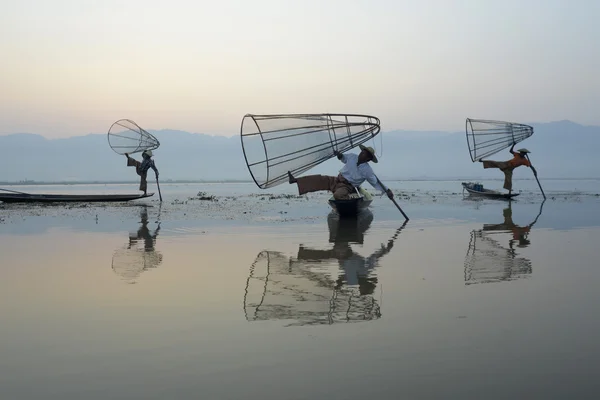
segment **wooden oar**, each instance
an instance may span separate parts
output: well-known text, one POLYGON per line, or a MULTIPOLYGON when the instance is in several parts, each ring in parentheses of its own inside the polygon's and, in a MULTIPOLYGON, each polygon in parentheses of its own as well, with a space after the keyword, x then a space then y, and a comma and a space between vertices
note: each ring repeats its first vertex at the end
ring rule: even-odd
MULTIPOLYGON (((409 219, 408 217, 395 200, 394 198, 390 198, 390 199, 395 205, 405 218, 407 222, 409 219)), ((385 187, 376 175, 376 178, 379 184, 383 188, 385 187)))
POLYGON ((536 180, 544 198, 545 201, 546 199, 546 197, 541 185, 538 178, 536 169, 534 168, 528 155, 526 153, 526 158, 527 158, 531 165, 531 168, 534 174, 536 180))
POLYGON ((160 188, 158 177, 156 177, 157 188, 158 188, 160 202, 162 202, 162 197, 161 193, 160 188))
POLYGON ((2 191, 18 194, 29 195, 31 194, 27 193, 16 191, 0 188, 0 191, 2 191))

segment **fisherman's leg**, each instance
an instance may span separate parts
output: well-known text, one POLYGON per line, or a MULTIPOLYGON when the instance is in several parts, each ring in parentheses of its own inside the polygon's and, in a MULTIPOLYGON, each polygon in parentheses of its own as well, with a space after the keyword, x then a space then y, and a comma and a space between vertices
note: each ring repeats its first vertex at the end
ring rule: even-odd
POLYGON ((335 178, 330 176, 320 175, 310 175, 305 177, 295 178, 295 179, 298 186, 298 190, 300 195, 311 192, 326 190, 332 191, 335 183, 335 178))
POLYGON ((144 192, 144 195, 147 194, 147 182, 146 175, 142 175, 140 181, 140 183, 139 190, 144 192))
POLYGON ((503 171, 505 175, 504 185, 503 187, 511 193, 512 191, 512 180, 513 170, 511 169, 505 169, 507 170, 503 170, 503 171))
POLYGON ((481 161, 483 163, 483 167, 484 169, 493 168, 500 168, 498 164, 498 162, 489 160, 485 160, 481 161))
POLYGON ((127 167, 132 166, 136 167, 137 170, 141 164, 140 162, 130 157, 128 157, 127 160, 127 167))

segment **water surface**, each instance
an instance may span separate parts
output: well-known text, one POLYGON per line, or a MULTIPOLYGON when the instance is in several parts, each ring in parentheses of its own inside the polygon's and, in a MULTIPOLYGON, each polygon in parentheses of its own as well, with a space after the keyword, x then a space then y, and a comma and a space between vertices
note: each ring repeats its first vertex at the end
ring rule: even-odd
MULTIPOLYGON (((327 195, 269 198, 268 193, 240 186, 162 187, 164 203, 153 200, 122 205, 68 206, 0 206, 0 338, 0 399, 128 399, 203 398, 209 399, 422 398, 596 398, 600 324, 596 314, 600 276, 596 255, 600 230, 600 214, 594 186, 582 191, 573 187, 549 187, 544 204, 533 190, 517 202, 465 200, 454 183, 413 188, 400 203, 411 218, 407 224, 387 198, 376 199, 370 212, 353 221, 342 221, 328 212, 327 195), (194 200, 198 191, 214 193, 219 201, 194 200)), ((283 189, 272 194, 294 194, 283 189)))

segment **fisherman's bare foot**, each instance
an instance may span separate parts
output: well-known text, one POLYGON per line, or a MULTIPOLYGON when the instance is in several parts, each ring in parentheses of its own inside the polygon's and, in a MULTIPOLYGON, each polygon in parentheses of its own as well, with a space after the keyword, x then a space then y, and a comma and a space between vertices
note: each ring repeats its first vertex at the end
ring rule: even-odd
POLYGON ((293 177, 293 175, 288 170, 289 183, 292 184, 297 182, 297 179, 293 177))
POLYGON ((484 161, 481 159, 477 160, 482 163, 484 161))

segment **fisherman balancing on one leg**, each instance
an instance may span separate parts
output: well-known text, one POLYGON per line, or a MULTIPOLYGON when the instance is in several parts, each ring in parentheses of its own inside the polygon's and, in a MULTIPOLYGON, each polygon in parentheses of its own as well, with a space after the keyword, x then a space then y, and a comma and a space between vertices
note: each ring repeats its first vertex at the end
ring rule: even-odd
POLYGON ((336 200, 349 199, 351 194, 356 193, 356 189, 366 180, 376 189, 386 193, 389 198, 393 199, 393 193, 389 188, 385 188, 377 178, 368 162, 370 161, 377 163, 378 161, 373 148, 360 145, 361 151, 359 155, 350 153, 346 154, 335 152, 336 157, 345 164, 337 177, 322 175, 312 175, 296 178, 288 171, 289 184, 297 183, 300 195, 310 192, 326 190, 331 191, 336 200))
POLYGON ((513 170, 518 167, 524 165, 531 168, 535 174, 535 170, 526 156, 526 154, 531 152, 525 148, 517 150, 519 152, 513 152, 515 144, 514 142, 509 152, 515 157, 508 161, 498 161, 484 160, 480 159, 479 162, 482 162, 484 169, 491 168, 498 168, 505 174, 504 187, 511 195, 512 189, 512 180, 513 170))
POLYGON ((140 177, 140 183, 139 190, 143 192, 145 196, 147 193, 147 172, 151 167, 154 171, 158 181, 159 172, 155 165, 152 155, 153 155, 151 150, 147 150, 142 153, 143 162, 140 162, 132 158, 126 152, 125 156, 127 157, 127 166, 132 166, 136 167, 136 172, 140 177))

